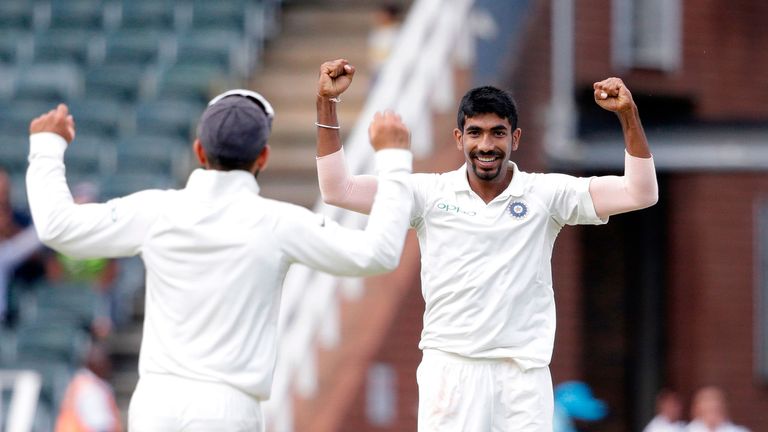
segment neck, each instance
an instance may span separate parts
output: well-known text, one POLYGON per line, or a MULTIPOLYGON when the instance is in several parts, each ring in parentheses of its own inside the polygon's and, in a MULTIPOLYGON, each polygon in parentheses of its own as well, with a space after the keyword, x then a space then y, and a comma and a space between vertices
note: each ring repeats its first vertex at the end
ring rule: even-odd
POLYGON ((504 173, 499 175, 497 178, 490 180, 483 180, 478 178, 475 174, 468 170, 467 174, 470 187, 486 204, 490 202, 502 193, 509 185, 513 177, 513 170, 507 169, 504 173))

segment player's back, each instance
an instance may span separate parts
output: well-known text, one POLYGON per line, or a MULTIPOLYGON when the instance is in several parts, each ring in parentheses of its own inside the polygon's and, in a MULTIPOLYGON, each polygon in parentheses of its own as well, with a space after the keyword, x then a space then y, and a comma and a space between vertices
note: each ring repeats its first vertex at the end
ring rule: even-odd
POLYGON ((268 394, 275 353, 275 324, 278 308, 280 287, 288 266, 272 232, 282 203, 258 197, 258 187, 251 174, 244 171, 223 172, 198 170, 193 173, 185 189, 168 193, 161 213, 149 231, 142 247, 142 256, 147 268, 147 293, 145 326, 140 361, 140 372, 176 375, 193 379, 225 382, 262 398, 268 394))

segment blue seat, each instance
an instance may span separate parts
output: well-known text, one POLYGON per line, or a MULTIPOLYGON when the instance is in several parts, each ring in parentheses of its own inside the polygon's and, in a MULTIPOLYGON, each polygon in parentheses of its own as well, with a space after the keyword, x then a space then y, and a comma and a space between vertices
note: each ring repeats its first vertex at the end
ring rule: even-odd
POLYGON ((0 2, 0 28, 7 29, 11 29, 28 30, 32 29, 34 22, 34 2, 26 0, 4 0, 0 2))
POLYGON ((29 123, 36 117, 56 107, 49 102, 43 101, 36 101, 14 100, 13 104, 6 103, 0 104, 0 133, 7 135, 27 135, 29 130, 29 123))
POLYGON ((195 65, 212 66, 227 70, 233 67, 238 57, 248 56, 240 33, 227 29, 200 30, 194 29, 177 37, 176 65, 195 65))
POLYGON ((120 140, 117 146, 117 171, 127 173, 140 173, 172 175, 177 172, 177 161, 182 160, 178 153, 190 151, 187 142, 173 135, 134 135, 120 140))
POLYGON ((155 92, 152 96, 158 99, 173 98, 184 99, 197 102, 202 104, 207 102, 212 94, 218 89, 225 86, 228 79, 229 72, 215 64, 197 64, 193 65, 175 65, 161 69, 158 73, 155 92))
POLYGON ((115 100, 102 97, 90 97, 86 99, 79 99, 72 101, 69 105, 69 109, 75 120, 78 134, 87 135, 102 135, 110 137, 116 137, 119 133, 123 122, 127 114, 127 109, 125 105, 115 100))
POLYGON ((26 30, 11 28, 4 28, 0 27, 0 63, 11 65, 24 61, 26 56, 28 58, 32 48, 32 33, 26 30))
POLYGON ((135 130, 141 134, 154 134, 175 136, 182 140, 189 141, 194 134, 194 128, 198 119, 204 108, 204 104, 180 100, 167 100, 145 101, 137 105, 135 115, 135 130))
POLYGON ((63 61, 85 65, 88 60, 89 48, 89 44, 94 38, 97 33, 89 29, 72 28, 62 29, 58 28, 45 31, 35 34, 34 38, 33 61, 41 63, 63 61))
POLYGON ((143 30, 159 30, 167 31, 175 29, 175 19, 176 3, 171 0, 123 0, 121 3, 121 16, 120 27, 124 29, 143 30))
POLYGON ((152 63, 157 60, 162 42, 169 37, 167 33, 161 31, 148 29, 126 29, 111 33, 106 36, 104 57, 102 61, 106 64, 123 64, 144 65, 152 63))
POLYGON ((54 29, 69 29, 94 30, 101 30, 104 26, 104 13, 106 2, 103 0, 51 0, 49 4, 50 10, 50 19, 48 26, 54 29))
POLYGON ((124 63, 126 64, 104 64, 89 67, 85 73, 85 91, 88 97, 106 97, 121 100, 127 103, 131 103, 135 101, 139 95, 140 87, 145 71, 145 67, 139 64, 124 63))
POLYGON ((70 63, 36 63, 19 68, 12 95, 16 99, 36 100, 53 104, 64 101, 75 99, 81 95, 83 87, 82 73, 76 64, 70 63))
POLYGON ((65 154, 65 163, 67 167, 67 173, 71 180, 89 178, 97 178, 102 175, 108 174, 114 171, 116 155, 116 142, 113 137, 95 134, 86 134, 79 131, 76 138, 69 146, 65 154))

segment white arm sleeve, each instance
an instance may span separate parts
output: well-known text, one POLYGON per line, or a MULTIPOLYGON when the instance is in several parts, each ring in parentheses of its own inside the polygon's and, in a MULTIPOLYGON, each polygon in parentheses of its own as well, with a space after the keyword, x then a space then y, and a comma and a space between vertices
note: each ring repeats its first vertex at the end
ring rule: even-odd
POLYGON ((658 186, 653 158, 642 158, 634 157, 625 152, 625 176, 604 176, 596 177, 591 180, 589 190, 597 215, 603 219, 613 215, 649 207, 655 204, 658 200, 658 186))
POLYGON ((378 179, 371 175, 360 175, 352 176, 349 171, 342 148, 338 151, 316 159, 319 186, 323 200, 327 204, 332 205, 365 214, 369 214, 376 194, 378 179))
POLYGON ((137 254, 148 230, 162 204, 162 191, 145 191, 101 204, 75 204, 66 182, 63 158, 67 143, 61 136, 51 133, 37 133, 30 136, 30 148, 29 165, 26 178, 28 199, 35 227, 42 242, 58 251, 76 258, 129 256, 137 254))
POLYGON ((279 223, 276 231, 279 238, 282 249, 291 262, 297 262, 322 271, 338 275, 368 275, 394 270, 399 262, 409 224, 409 218, 413 201, 410 197, 410 190, 407 184, 412 162, 410 152, 397 149, 387 149, 376 152, 377 164, 380 168, 378 190, 365 230, 348 229, 328 220, 321 220, 305 209, 290 219, 285 218, 279 223))

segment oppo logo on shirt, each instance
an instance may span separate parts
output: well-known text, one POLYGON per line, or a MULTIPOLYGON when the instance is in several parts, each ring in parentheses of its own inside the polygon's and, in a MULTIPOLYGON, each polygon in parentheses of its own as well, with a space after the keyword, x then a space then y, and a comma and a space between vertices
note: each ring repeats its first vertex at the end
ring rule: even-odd
POLYGON ((440 202, 436 204, 437 209, 450 213, 463 214, 469 216, 475 216, 477 213, 474 211, 469 211, 461 209, 458 205, 445 203, 440 202))

